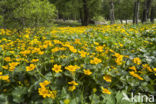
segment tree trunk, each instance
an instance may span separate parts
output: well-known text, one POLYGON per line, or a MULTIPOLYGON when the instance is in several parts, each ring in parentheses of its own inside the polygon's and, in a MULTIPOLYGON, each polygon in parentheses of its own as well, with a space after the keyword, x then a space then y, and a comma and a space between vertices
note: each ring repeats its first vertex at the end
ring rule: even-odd
POLYGON ((84 23, 84 17, 83 19, 84 15, 83 17, 83 11, 82 10, 84 9, 80 8, 79 10, 80 14, 80 18, 82 26, 84 23))
POLYGON ((151 8, 151 12, 150 19, 151 23, 154 23, 154 19, 155 13, 154 9, 156 9, 155 7, 153 7, 151 8))
POLYGON ((111 24, 114 24, 115 22, 114 7, 114 3, 113 0, 111 0, 110 3, 110 16, 111 24))
POLYGON ((136 0, 134 4, 134 11, 133 20, 133 24, 138 24, 139 14, 139 12, 140 0, 136 0))
POLYGON ((83 17, 82 24, 83 26, 87 26, 89 23, 89 12, 87 4, 87 0, 83 0, 83 17))
POLYGON ((145 0, 144 5, 144 7, 142 19, 142 23, 147 22, 147 20, 149 17, 149 13, 151 6, 152 0, 145 0))
POLYGON ((123 20, 121 18, 120 20, 121 24, 123 24, 123 20))

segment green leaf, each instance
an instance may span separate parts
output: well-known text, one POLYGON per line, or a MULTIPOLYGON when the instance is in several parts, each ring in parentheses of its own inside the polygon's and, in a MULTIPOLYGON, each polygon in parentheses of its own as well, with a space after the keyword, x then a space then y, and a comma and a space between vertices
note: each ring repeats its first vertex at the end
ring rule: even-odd
POLYGON ((2 93, 0 96, 0 103, 3 104, 7 104, 7 96, 3 95, 2 93))

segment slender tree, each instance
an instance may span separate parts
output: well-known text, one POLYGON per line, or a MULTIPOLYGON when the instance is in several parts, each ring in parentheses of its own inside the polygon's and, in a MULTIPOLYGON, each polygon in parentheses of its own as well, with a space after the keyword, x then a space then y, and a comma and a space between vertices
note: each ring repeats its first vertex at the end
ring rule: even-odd
POLYGON ((133 20, 133 24, 138 24, 139 14, 140 2, 140 0, 135 0, 134 5, 134 11, 133 20))
POLYGON ((114 24, 115 22, 114 7, 114 1, 112 0, 110 0, 110 16, 111 24, 114 24))
POLYGON ((150 12, 152 0, 145 0, 144 3, 144 7, 142 19, 142 23, 147 22, 148 17, 149 19, 149 14, 150 12))

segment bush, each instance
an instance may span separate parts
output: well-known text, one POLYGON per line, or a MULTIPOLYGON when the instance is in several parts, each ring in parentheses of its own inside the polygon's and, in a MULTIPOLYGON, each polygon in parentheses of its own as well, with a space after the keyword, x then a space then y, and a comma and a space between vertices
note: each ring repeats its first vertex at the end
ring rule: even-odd
POLYGON ((2 26, 3 22, 3 16, 0 15, 0 28, 2 26))
POLYGON ((97 16, 93 17, 94 22, 95 21, 99 21, 104 22, 106 21, 103 16, 97 16))
POLYGON ((5 1, 1 1, 0 4, 1 8, 0 9, 2 13, 3 11, 4 17, 4 23, 7 28, 19 28, 27 27, 46 26, 53 22, 52 21, 52 20, 55 16, 55 11, 56 9, 54 5, 49 3, 49 1, 47 0, 14 0, 3 0, 5 1))

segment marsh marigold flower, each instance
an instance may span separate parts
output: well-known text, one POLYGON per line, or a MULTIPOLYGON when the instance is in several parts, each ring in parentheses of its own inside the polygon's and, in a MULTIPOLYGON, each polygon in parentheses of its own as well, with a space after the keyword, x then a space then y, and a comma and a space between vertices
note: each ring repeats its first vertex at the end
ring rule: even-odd
POLYGON ((66 67, 65 68, 65 69, 71 71, 69 72, 74 72, 78 69, 80 69, 80 67, 76 65, 72 66, 74 65, 70 65, 66 67))
POLYGON ((76 53, 78 51, 72 46, 69 47, 69 48, 71 52, 76 53))
POLYGON ((75 90, 77 85, 79 84, 74 81, 72 81, 67 83, 73 86, 69 86, 68 90, 70 91, 74 91, 75 90))
POLYGON ((91 59, 90 62, 92 64, 98 64, 102 62, 102 60, 95 57, 92 61, 91 59))
POLYGON ((50 91, 49 89, 49 93, 50 93, 48 97, 54 99, 56 98, 57 91, 55 90, 50 91))
POLYGON ((31 71, 35 69, 35 65, 33 64, 29 64, 31 65, 26 67, 26 71, 31 71))
POLYGON ((32 59, 31 62, 34 63, 39 61, 39 59, 32 59))
POLYGON ((128 73, 130 73, 130 75, 132 75, 134 77, 138 78, 140 80, 145 80, 133 71, 132 71, 128 73))
POLYGON ((134 66, 128 68, 132 70, 136 72, 137 72, 136 67, 134 66))
POLYGON ((96 49, 97 52, 103 52, 103 46, 97 46, 96 49))
POLYGON ((42 87, 38 89, 39 95, 40 95, 44 98, 47 98, 45 97, 49 96, 49 91, 44 87, 42 87))
POLYGON ((15 67, 20 63, 18 62, 11 62, 13 63, 9 63, 9 71, 14 71, 15 67))
POLYGON ((104 78, 103 79, 108 82, 109 82, 113 81, 110 79, 112 79, 110 75, 106 75, 102 77, 104 78))
POLYGON ((38 88, 39 95, 40 95, 44 98, 48 97, 49 98, 55 99, 56 97, 57 91, 55 90, 48 90, 50 89, 45 87, 51 83, 49 81, 45 80, 45 81, 40 83, 41 88, 38 88))
POLYGON ((72 92, 73 91, 76 89, 76 86, 70 86, 69 85, 68 90, 72 92))
POLYGON ((4 73, 0 72, 0 80, 10 81, 9 80, 9 75, 1 75, 4 73))
POLYGON ((68 84, 76 86, 79 84, 74 81, 70 81, 72 82, 68 82, 68 84))
POLYGON ((147 69, 148 71, 152 72, 152 70, 148 64, 143 64, 142 67, 143 65, 143 69, 147 69))
POLYGON ((53 68, 51 69, 57 73, 62 72, 61 67, 61 65, 59 65, 55 64, 53 68))
POLYGON ((141 59, 137 57, 133 59, 133 62, 138 65, 142 64, 141 63, 141 59))
POLYGON ((6 57, 3 59, 7 62, 10 62, 11 60, 11 58, 10 57, 6 57))
POLYGON ((83 51, 78 51, 81 55, 81 57, 86 57, 86 56, 88 53, 82 50, 83 51))
POLYGON ((8 65, 4 65, 6 66, 2 66, 3 69, 8 69, 8 65))
POLYGON ((51 83, 47 80, 45 80, 45 81, 38 84, 42 87, 44 87, 50 84, 51 83))
POLYGON ((111 93, 108 89, 101 87, 102 91, 102 93, 111 94, 111 93))
POLYGON ((85 75, 91 75, 92 73, 88 68, 87 70, 85 69, 83 70, 85 75))
POLYGON ((112 55, 116 57, 115 63, 116 61, 117 65, 121 65, 123 60, 123 57, 125 56, 118 54, 120 53, 114 53, 116 54, 112 55))
POLYGON ((65 99, 64 102, 64 104, 69 104, 70 102, 70 100, 69 99, 65 99))

